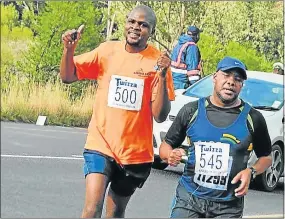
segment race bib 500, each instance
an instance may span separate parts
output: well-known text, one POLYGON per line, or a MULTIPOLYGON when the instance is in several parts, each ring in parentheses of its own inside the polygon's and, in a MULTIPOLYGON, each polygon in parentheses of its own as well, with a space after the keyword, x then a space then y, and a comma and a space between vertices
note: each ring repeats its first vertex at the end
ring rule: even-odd
POLYGON ((137 79, 123 76, 113 75, 112 74, 111 79, 109 86, 108 101, 108 106, 122 109, 139 111, 141 108, 142 100, 144 85, 144 80, 142 79, 137 79))

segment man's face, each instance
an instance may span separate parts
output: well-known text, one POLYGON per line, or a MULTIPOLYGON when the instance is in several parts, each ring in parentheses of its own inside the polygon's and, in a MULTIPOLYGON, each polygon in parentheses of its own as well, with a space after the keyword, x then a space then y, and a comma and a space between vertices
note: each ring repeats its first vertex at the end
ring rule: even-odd
POLYGON ((282 75, 284 74, 284 71, 280 68, 274 68, 273 73, 274 73, 282 75))
POLYGON ((186 33, 192 38, 195 43, 197 43, 199 41, 200 37, 200 33, 196 33, 188 32, 186 33))
POLYGON ((238 97, 239 94, 243 85, 243 79, 239 72, 233 69, 225 72, 221 71, 219 71, 215 73, 213 78, 214 86, 214 91, 222 102, 225 104, 230 104, 235 102, 238 97))
POLYGON ((146 17, 144 12, 142 11, 137 10, 137 11, 130 12, 132 13, 127 17, 127 19, 125 27, 125 35, 127 43, 132 46, 139 47, 145 47, 147 43, 147 41, 151 34, 153 28, 153 24, 150 23, 150 22, 146 17))

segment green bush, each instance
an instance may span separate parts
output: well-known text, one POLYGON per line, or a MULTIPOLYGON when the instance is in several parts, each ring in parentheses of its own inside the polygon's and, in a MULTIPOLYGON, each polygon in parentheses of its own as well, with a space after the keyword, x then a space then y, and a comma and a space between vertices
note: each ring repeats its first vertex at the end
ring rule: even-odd
POLYGON ((216 37, 207 35, 205 34, 201 34, 201 39, 198 44, 200 49, 202 58, 205 75, 211 74, 211 73, 215 72, 217 64, 223 57, 228 56, 234 57, 243 61, 249 70, 261 71, 270 72, 272 71, 272 63, 267 60, 264 55, 262 55, 257 52, 252 47, 249 43, 241 44, 233 41, 229 41, 225 46, 221 44, 216 37))
POLYGON ((229 42, 225 49, 225 54, 235 57, 239 59, 245 63, 249 71, 250 70, 260 71, 271 72, 272 70, 272 63, 266 60, 265 56, 257 53, 257 51, 253 49, 249 43, 245 43, 244 45, 234 42, 230 41, 232 42, 229 42))
MULTIPOLYGON (((48 2, 44 10, 37 18, 37 22, 32 22, 31 26, 37 34, 34 39, 34 43, 26 53, 26 58, 19 63, 20 68, 26 76, 34 80, 45 82, 51 79, 54 80, 57 76, 59 72, 59 68, 63 47, 61 40, 61 35, 68 29, 78 28, 81 24, 85 24, 85 29, 76 51, 78 54, 95 48, 102 39, 100 35, 100 25, 96 25, 99 21, 101 14, 100 10, 93 7, 92 2, 48 2)), ((31 17, 30 13, 28 17, 31 17)))
POLYGON ((13 27, 17 25, 18 25, 18 16, 14 6, 13 5, 3 6, 3 2, 1 2, 1 37, 2 35, 2 28, 3 26, 7 26, 10 31, 12 31, 13 27))

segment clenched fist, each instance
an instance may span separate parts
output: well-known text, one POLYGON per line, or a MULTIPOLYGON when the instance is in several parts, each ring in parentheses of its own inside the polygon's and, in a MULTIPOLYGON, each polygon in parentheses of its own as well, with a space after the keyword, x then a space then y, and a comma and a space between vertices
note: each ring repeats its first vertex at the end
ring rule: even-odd
POLYGON ((175 148, 177 149, 173 149, 169 154, 167 161, 170 166, 174 166, 175 167, 182 161, 182 157, 186 155, 186 153, 184 149, 180 148, 175 148))
POLYGON ((68 49, 75 49, 76 45, 80 38, 84 28, 84 25, 81 25, 77 30, 73 29, 72 30, 68 30, 63 34, 62 35, 62 40, 64 44, 64 47, 68 49))
POLYGON ((170 66, 171 62, 171 60, 167 52, 166 51, 162 53, 161 53, 160 57, 159 57, 157 62, 158 70, 159 73, 161 77, 165 77, 167 72, 167 70, 170 66))

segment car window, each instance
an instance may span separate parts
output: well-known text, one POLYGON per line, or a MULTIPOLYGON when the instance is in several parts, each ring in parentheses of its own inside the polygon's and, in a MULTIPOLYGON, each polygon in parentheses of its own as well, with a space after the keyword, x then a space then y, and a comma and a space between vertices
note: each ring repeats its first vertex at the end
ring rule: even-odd
POLYGON ((211 95, 213 89, 213 85, 212 76, 207 76, 193 85, 182 94, 184 95, 194 97, 199 97, 197 98, 205 97, 211 95))
MULTIPOLYGON (((274 83, 257 79, 249 78, 245 82, 240 94, 240 97, 245 101, 257 108, 270 110, 279 109, 284 105, 284 85, 274 83)), ((212 76, 208 76, 195 84, 186 90, 183 95, 195 97, 199 98, 208 96, 212 94, 213 87, 212 76)))
POLYGON ((240 94, 240 97, 244 100, 248 102, 253 106, 257 108, 258 107, 266 107, 280 109, 284 103, 283 91, 284 87, 282 85, 262 80, 254 79, 248 79, 244 85, 240 94))

